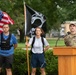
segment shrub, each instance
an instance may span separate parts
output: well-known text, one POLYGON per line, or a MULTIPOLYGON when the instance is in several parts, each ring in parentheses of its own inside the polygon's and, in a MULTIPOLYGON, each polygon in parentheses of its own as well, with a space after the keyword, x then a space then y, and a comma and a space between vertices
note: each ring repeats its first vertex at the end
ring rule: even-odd
POLYGON ((57 75, 58 73, 58 63, 57 56, 54 56, 52 51, 51 50, 47 50, 49 51, 46 51, 45 55, 46 61, 46 65, 47 63, 46 67, 46 71, 47 75, 57 75))
POLYGON ((27 73, 27 64, 26 55, 26 51, 24 50, 19 49, 21 50, 18 49, 18 51, 16 48, 14 55, 14 59, 13 68, 13 75, 23 75, 27 73))
MULTIPOLYGON (((20 49, 16 49, 14 54, 14 58, 13 69, 13 75, 27 75, 27 64, 26 55, 26 51, 21 49, 19 50, 20 49)), ((58 67, 57 63, 58 65, 57 60, 57 56, 54 56, 52 51, 50 50, 49 50, 45 52, 46 64, 47 62, 46 69, 45 67, 47 75, 57 75, 57 73, 58 69, 57 69, 58 67)), ((37 71, 37 75, 41 74, 40 73, 38 68, 37 71)), ((30 57, 30 52, 29 55, 30 57)))

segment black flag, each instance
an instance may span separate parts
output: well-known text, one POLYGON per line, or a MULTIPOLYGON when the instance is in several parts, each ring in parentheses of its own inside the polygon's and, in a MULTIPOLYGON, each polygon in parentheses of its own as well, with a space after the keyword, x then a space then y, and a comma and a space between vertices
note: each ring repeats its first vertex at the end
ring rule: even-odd
POLYGON ((44 31, 45 33, 47 29, 46 26, 46 19, 44 15, 43 14, 36 11, 30 7, 26 5, 25 8, 26 6, 25 14, 26 12, 25 16, 26 14, 25 25, 25 35, 30 36, 34 35, 35 28, 38 27, 42 28, 44 31))

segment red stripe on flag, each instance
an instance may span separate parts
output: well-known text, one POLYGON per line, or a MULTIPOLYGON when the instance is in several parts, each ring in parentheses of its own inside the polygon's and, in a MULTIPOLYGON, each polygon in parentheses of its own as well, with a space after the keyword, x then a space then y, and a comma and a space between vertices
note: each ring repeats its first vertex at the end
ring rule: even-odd
POLYGON ((0 28, 0 33, 4 32, 3 31, 3 28, 0 28))
POLYGON ((0 26, 0 28, 3 28, 3 26, 0 26))
POLYGON ((7 13, 3 12, 4 15, 0 22, 0 23, 7 24, 12 24, 13 26, 14 22, 7 13))
POLYGON ((1 20, 0 21, 0 33, 3 32, 3 28, 2 30, 4 24, 12 24, 13 26, 14 22, 6 12, 3 12, 3 16, 1 20))

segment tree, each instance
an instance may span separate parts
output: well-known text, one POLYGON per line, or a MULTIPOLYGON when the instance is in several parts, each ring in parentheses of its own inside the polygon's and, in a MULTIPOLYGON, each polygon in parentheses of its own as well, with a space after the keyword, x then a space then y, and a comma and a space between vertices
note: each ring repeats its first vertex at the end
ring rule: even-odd
MULTIPOLYGON (((47 25, 48 31, 52 29, 58 29, 61 24, 62 23, 63 23, 67 20, 76 20, 76 1, 74 0, 24 0, 26 3, 28 5, 37 11, 43 13, 46 17, 47 21, 47 25)), ((12 32, 17 30, 18 28, 20 31, 20 35, 21 33, 20 38, 20 42, 22 42, 24 38, 24 13, 23 0, 3 0, 5 1, 1 0, 0 1, 0 9, 6 12, 10 15, 11 15, 11 16, 14 20, 15 21, 15 25, 10 27, 12 27, 11 31, 12 29, 12 32)))
POLYGON ((20 31, 20 35, 21 33, 20 38, 20 42, 22 42, 24 38, 24 12, 23 1, 21 0, 22 1, 16 0, 4 0, 6 1, 0 0, 0 5, 1 9, 0 7, 1 10, 7 12, 10 16, 11 14, 11 16, 14 20, 15 21, 15 25, 11 26, 12 27, 11 30, 12 32, 16 32, 17 29, 21 30, 20 31))

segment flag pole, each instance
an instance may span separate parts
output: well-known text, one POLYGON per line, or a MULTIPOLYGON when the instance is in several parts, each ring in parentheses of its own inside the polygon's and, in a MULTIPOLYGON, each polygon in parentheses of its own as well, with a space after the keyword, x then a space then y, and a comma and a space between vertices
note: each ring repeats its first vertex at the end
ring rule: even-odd
MULTIPOLYGON (((28 46, 26 46, 26 48, 27 60, 28 71, 28 75, 30 75, 30 71, 29 60, 29 55, 28 50, 28 46)), ((26 42, 28 42, 28 37, 26 35, 25 39, 26 37, 26 42)))
MULTIPOLYGON (((28 46, 26 46, 26 50, 27 60, 28 71, 28 75, 30 75, 30 71, 29 60, 28 48, 28 46)), ((25 1, 24 3, 24 11, 25 21, 26 19, 26 12, 25 1)), ((26 42, 28 42, 28 38, 29 37, 25 36, 26 42)))

